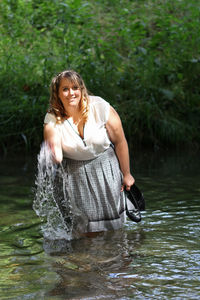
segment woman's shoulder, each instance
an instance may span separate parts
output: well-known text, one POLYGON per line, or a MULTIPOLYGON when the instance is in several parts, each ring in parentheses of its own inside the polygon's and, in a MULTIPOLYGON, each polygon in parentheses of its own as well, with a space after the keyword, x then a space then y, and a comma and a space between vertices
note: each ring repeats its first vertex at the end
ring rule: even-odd
POLYGON ((51 122, 55 124, 56 124, 56 120, 57 122, 56 117, 53 113, 49 112, 47 112, 44 118, 44 123, 46 124, 51 122))
POLYGON ((98 107, 99 106, 101 107, 109 105, 109 102, 103 99, 103 98, 99 96, 95 96, 91 95, 93 96, 89 96, 89 105, 92 106, 98 107))
POLYGON ((107 122, 109 114, 110 109, 110 105, 109 102, 108 102, 102 98, 98 96, 89 96, 89 105, 92 110, 93 113, 105 122, 107 122))

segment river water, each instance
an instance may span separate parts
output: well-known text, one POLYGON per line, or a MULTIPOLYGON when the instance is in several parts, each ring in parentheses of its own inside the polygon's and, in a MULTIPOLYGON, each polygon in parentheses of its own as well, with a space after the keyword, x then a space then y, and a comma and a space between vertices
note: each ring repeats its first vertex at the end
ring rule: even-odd
POLYGON ((138 224, 128 221, 122 230, 104 233, 92 238, 86 238, 66 243, 58 241, 50 245, 48 241, 44 241, 40 229, 40 221, 32 209, 33 194, 31 189, 34 185, 36 160, 35 156, 30 157, 20 156, 1 158, 0 173, 0 299, 53 299, 89 299, 196 299, 200 299, 200 244, 199 240, 200 226, 200 164, 199 153, 188 152, 180 153, 161 152, 159 151, 152 153, 144 150, 131 156, 133 173, 137 184, 143 192, 146 202, 146 211, 142 213, 142 222, 138 224))

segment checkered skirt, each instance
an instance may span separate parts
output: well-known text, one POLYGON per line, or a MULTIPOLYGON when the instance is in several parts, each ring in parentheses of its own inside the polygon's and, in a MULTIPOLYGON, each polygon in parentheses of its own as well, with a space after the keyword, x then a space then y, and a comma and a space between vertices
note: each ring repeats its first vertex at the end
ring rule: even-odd
MULTIPOLYGON (((122 176, 114 149, 111 147, 96 158, 91 160, 78 161, 67 158, 64 158, 63 163, 63 169, 65 174, 67 174, 67 185, 62 184, 56 188, 59 193, 63 187, 67 188, 67 193, 71 202, 71 207, 79 210, 79 213, 83 215, 83 220, 87 219, 87 223, 84 231, 91 232, 114 230, 121 228, 126 219, 125 208, 125 193, 120 191, 122 182, 122 176)), ((67 218, 65 210, 60 205, 61 212, 64 218, 67 218)))

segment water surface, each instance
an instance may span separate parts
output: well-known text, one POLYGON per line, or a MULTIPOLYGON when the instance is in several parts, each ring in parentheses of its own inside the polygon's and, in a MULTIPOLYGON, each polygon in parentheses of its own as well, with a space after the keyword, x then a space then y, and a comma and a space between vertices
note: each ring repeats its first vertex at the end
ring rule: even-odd
POLYGON ((0 299, 162 299, 200 299, 200 245, 199 241, 200 215, 200 166, 199 153, 164 153, 143 151, 132 156, 132 167, 138 185, 143 191, 146 202, 146 210, 142 215, 142 222, 138 224, 128 221, 123 230, 101 234, 94 238, 86 238, 66 243, 62 241, 57 241, 53 244, 43 240, 40 230, 40 221, 32 209, 33 196, 31 190, 34 184, 36 163, 35 156, 29 157, 9 157, 1 159, 0 170, 0 201, 1 205, 0 218, 0 299))

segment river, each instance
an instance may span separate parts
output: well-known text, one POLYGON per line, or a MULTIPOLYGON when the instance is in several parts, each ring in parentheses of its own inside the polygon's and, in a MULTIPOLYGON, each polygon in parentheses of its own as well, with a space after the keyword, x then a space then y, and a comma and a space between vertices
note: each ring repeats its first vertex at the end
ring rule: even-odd
POLYGON ((56 243, 49 245, 48 241, 44 241, 40 229, 40 221, 32 209, 33 194, 32 189, 34 185, 36 167, 36 156, 19 155, 11 157, 1 158, 0 173, 0 299, 46 299, 50 300, 67 299, 141 299, 200 299, 200 244, 199 240, 200 230, 200 164, 199 153, 188 151, 178 152, 162 151, 152 152, 144 150, 131 155, 132 168, 137 184, 142 191, 146 202, 146 211, 142 213, 142 221, 138 224, 128 221, 122 230, 104 233, 92 238, 84 238, 63 244, 56 243))

